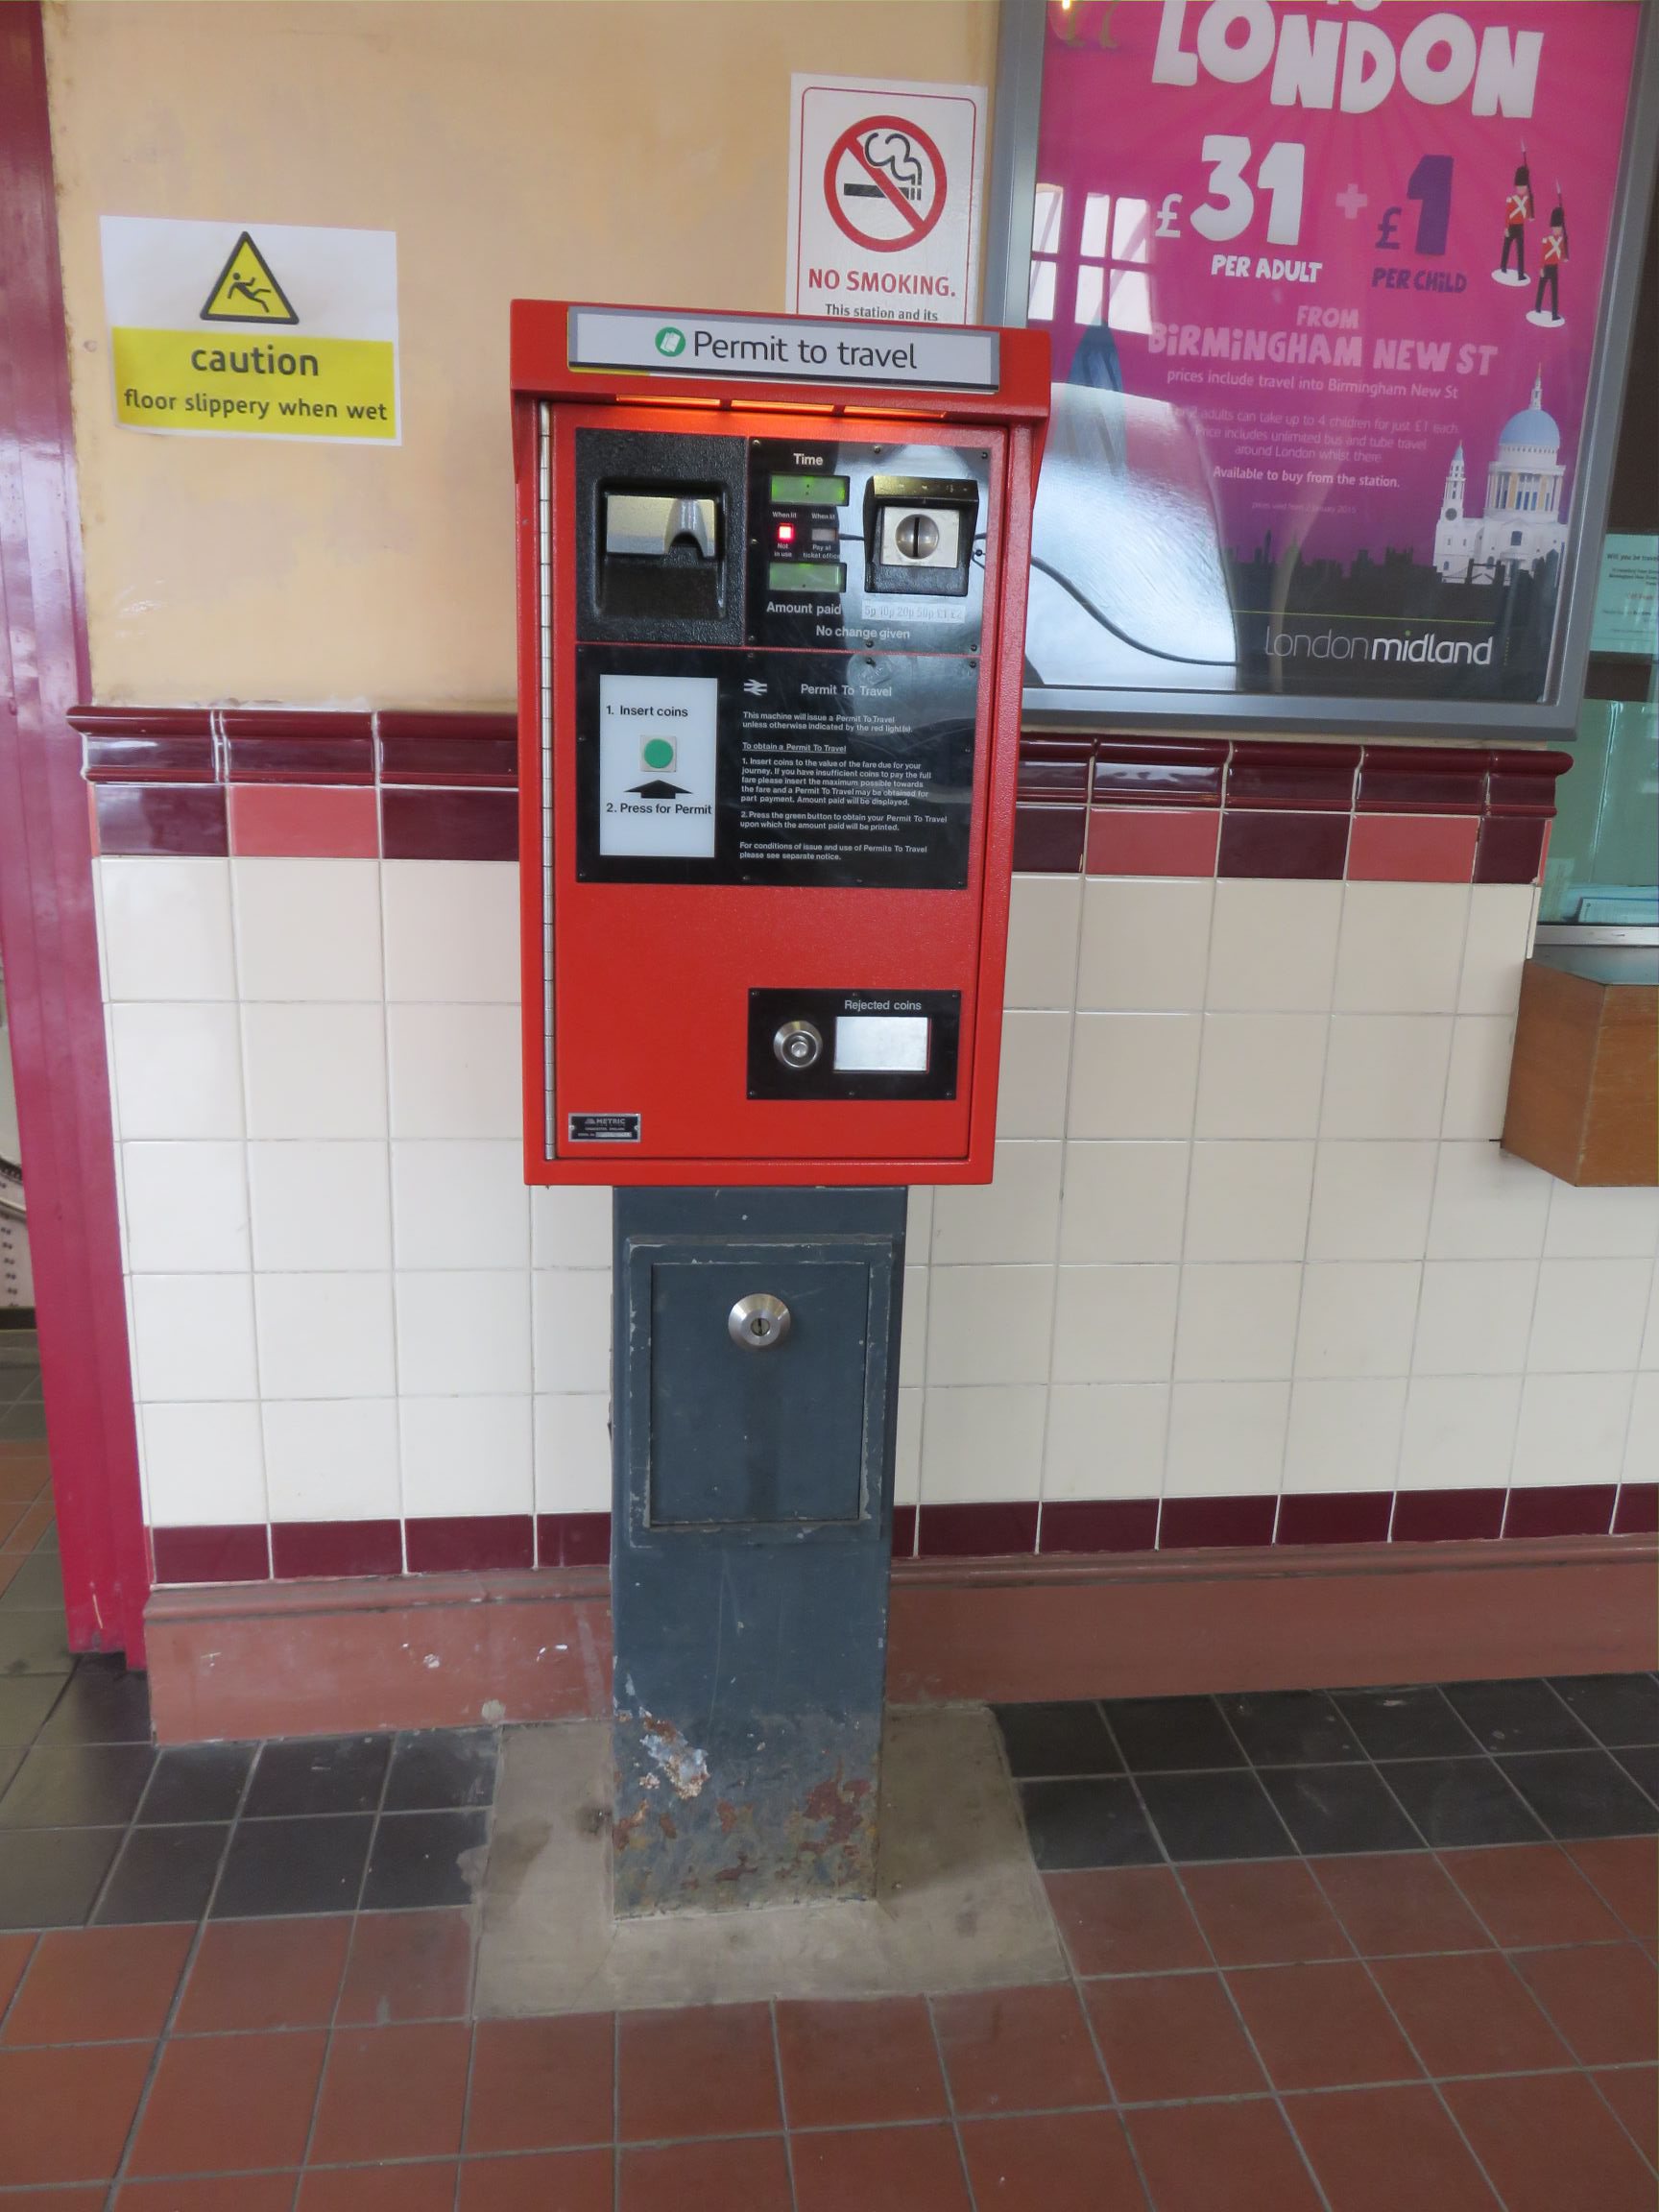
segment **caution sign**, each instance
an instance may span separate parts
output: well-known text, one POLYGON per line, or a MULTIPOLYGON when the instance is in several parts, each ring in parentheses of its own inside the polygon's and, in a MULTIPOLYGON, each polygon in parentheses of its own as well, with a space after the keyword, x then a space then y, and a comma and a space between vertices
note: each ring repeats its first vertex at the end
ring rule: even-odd
POLYGON ((787 309, 832 319, 960 324, 977 319, 977 259, 986 101, 985 88, 799 76, 793 78, 787 309))
POLYGON ((227 435, 396 445, 399 440, 396 235, 390 231, 105 216, 101 232, 116 421, 127 426, 170 435, 227 435))

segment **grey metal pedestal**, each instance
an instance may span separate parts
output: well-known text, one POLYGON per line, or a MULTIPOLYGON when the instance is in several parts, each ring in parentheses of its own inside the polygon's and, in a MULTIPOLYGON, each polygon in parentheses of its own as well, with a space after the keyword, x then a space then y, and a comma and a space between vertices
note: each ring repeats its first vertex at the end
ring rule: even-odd
POLYGON ((617 1915, 870 1896, 874 1891, 877 1791, 884 1683, 900 1319, 907 1192, 902 1190, 636 1190, 615 1192, 613 1393, 614 1898, 617 1915))

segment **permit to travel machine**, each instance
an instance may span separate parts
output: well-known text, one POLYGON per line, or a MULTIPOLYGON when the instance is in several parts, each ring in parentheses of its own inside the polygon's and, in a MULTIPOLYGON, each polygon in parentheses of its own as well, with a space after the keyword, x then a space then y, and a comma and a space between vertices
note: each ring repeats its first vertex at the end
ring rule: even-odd
POLYGON ((613 1903, 618 1916, 873 1897, 895 1484, 899 1343, 908 1184, 991 1180, 1011 868, 1029 525, 1049 392, 1046 334, 516 301, 511 325, 518 564, 525 1165, 530 1184, 613 1184, 613 1903))
POLYGON ((511 338, 517 492, 527 1179, 536 1184, 893 1184, 990 1180, 1012 845, 1029 523, 1049 394, 1046 333, 515 301, 511 338))

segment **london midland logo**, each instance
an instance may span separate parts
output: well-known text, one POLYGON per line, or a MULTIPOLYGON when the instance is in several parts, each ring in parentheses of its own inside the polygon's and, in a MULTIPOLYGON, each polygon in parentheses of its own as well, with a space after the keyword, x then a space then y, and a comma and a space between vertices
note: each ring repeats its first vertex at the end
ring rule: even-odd
POLYGON ((664 325, 655 334, 655 346, 660 354, 668 358, 677 357, 684 352, 686 343, 685 332, 675 325, 664 325))

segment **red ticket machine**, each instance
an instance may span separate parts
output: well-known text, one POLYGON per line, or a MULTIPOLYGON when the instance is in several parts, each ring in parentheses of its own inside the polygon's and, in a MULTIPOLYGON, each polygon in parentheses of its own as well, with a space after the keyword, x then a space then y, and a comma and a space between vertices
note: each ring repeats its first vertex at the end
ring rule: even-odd
POLYGON ((516 301, 511 322, 518 541, 525 1145, 531 1183, 864 1186, 990 1180, 1013 832, 1029 523, 1049 392, 1046 334, 516 301))

